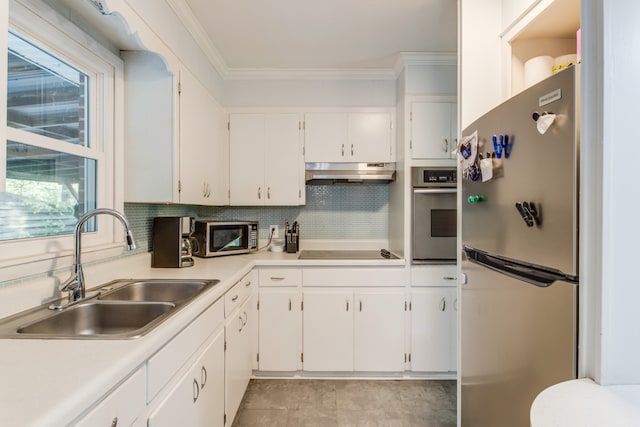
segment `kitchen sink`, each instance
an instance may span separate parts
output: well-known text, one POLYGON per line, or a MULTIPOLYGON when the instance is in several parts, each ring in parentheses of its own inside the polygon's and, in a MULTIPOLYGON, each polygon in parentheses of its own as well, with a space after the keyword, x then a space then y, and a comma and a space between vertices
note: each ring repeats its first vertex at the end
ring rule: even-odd
POLYGON ((206 289, 218 283, 218 280, 200 281, 170 280, 146 280, 128 283, 113 290, 109 290, 110 286, 106 285, 102 287, 105 291, 98 296, 98 300, 120 301, 124 300, 128 301, 145 302, 153 301, 162 302, 170 302, 178 304, 194 297, 206 289))
POLYGON ((197 280, 159 279, 139 280, 124 279, 113 281, 93 289, 87 294, 98 292, 97 296, 72 304, 61 310, 51 310, 49 303, 0 320, 0 338, 80 339, 127 339, 140 337, 152 330, 204 292, 219 283, 219 280, 197 280))
POLYGON ((147 329, 151 329, 160 317, 175 308, 175 304, 165 302, 159 303, 98 302, 91 302, 78 305, 17 329, 18 334, 34 334, 44 336, 52 335, 61 337, 115 335, 131 337, 143 334, 147 329))

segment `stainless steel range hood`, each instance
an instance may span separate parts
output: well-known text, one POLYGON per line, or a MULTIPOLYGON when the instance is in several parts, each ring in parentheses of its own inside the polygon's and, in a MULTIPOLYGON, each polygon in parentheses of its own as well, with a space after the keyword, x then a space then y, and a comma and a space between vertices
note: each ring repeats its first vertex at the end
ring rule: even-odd
POLYGON ((305 180, 307 185, 320 184, 349 183, 388 183, 395 180, 395 163, 306 163, 305 180))

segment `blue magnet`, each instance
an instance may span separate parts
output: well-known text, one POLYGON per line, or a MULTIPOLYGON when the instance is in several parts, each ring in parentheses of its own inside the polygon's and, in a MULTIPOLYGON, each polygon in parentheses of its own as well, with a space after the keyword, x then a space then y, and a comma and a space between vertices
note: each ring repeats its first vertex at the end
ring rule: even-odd
POLYGON ((492 137, 494 149, 497 158, 501 158, 502 156, 502 147, 503 135, 500 135, 500 145, 498 142, 497 137, 498 136, 494 135, 492 137))
POLYGON ((504 144, 504 150, 505 158, 507 158, 507 160, 510 156, 512 146, 513 145, 509 143, 509 139, 508 135, 505 135, 504 144))

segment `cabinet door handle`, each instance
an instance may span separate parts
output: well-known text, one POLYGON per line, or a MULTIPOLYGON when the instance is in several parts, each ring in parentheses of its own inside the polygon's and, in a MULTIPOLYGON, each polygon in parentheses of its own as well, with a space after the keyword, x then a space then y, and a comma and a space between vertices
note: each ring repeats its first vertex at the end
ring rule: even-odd
POLYGON ((345 148, 343 143, 341 146, 341 154, 343 158, 345 153, 344 148, 345 148))
POLYGON ((362 312, 362 301, 359 301, 359 312, 362 312))
POLYGON ((354 156, 354 146, 355 145, 351 144, 351 156, 354 156))
POLYGON ((258 198, 260 201, 261 197, 261 187, 259 187, 258 190, 258 198))
POLYGON ((117 427, 118 421, 118 417, 114 417, 111 424, 111 427, 117 427))
POLYGON ((231 302, 235 302, 238 298, 238 295, 234 295, 236 296, 233 296, 231 300, 233 301, 231 302))
POLYGON ((248 316, 246 312, 242 312, 244 313, 240 316, 244 316, 244 319, 242 320, 243 324, 244 327, 246 325, 248 320, 248 316))
POLYGON ((451 276, 444 276, 443 279, 446 280, 457 280, 457 277, 451 276))
POLYGON ((348 313, 349 309, 349 302, 347 299, 346 304, 346 310, 348 313))
POLYGON ((270 199, 270 187, 268 187, 267 190, 267 198, 270 199))
POLYGON ((202 189, 202 196, 206 198, 206 182, 203 182, 202 189))
POLYGON ((249 281, 245 284, 245 287, 250 287, 252 283, 253 282, 249 281))
POLYGON ((242 321, 242 317, 240 314, 238 318, 239 322, 239 326, 238 331, 241 332, 243 328, 244 324, 243 319, 242 321))
POLYGON ((195 378, 193 381, 193 403, 194 403, 198 400, 200 389, 198 382, 195 378))
POLYGON ((292 311, 292 303, 291 299, 289 299, 288 308, 289 311, 292 311))
POLYGON ((208 374, 205 366, 202 366, 201 371, 201 389, 204 389, 205 386, 208 378, 208 374))
POLYGON ((455 298, 454 303, 454 310, 457 311, 458 309, 458 300, 459 299, 455 298))
POLYGON ((272 281, 281 281, 285 280, 285 277, 277 276, 271 276, 270 279, 272 281))
POLYGON ((440 307, 441 307, 441 311, 443 311, 444 312, 446 308, 446 302, 444 296, 441 300, 440 307))

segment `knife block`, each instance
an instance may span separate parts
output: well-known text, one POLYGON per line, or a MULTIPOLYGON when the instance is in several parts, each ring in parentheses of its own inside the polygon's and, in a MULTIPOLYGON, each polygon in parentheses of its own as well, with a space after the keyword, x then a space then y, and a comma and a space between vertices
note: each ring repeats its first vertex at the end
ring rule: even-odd
POLYGON ((294 253, 298 252, 299 234, 298 232, 288 231, 286 233, 285 244, 286 252, 289 253, 294 253))

